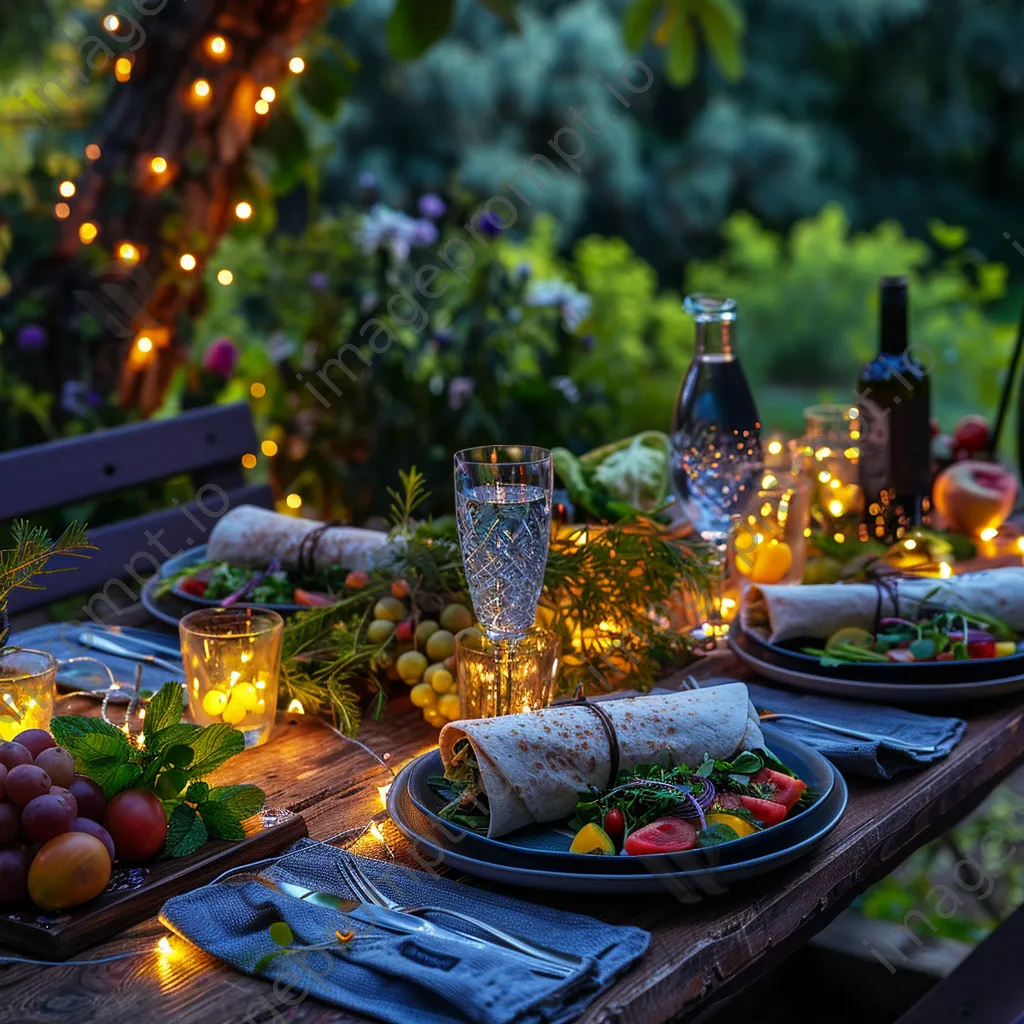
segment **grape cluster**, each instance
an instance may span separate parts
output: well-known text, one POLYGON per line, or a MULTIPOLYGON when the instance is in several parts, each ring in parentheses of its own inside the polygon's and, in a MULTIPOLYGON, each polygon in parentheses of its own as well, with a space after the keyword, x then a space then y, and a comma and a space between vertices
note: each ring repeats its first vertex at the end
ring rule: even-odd
POLYGON ((475 631, 473 615, 464 605, 456 603, 446 605, 437 620, 421 617, 418 609, 409 607, 410 587, 400 579, 392 585, 392 593, 377 600, 366 634, 369 642, 389 645, 393 650, 391 673, 411 688, 410 697, 413 704, 421 709, 425 720, 436 728, 459 717, 459 699, 456 674, 455 635, 475 631))
MULTIPOLYGON (((114 843, 105 829, 99 824, 107 805, 103 790, 93 781, 82 775, 76 775, 74 759, 70 753, 57 745, 48 733, 38 728, 20 733, 13 741, 0 744, 0 905, 21 902, 30 895, 30 873, 34 863, 51 844, 68 834, 85 834, 102 844, 109 858, 107 876, 115 855, 114 843)), ((58 848, 51 848, 45 860, 60 860, 58 848)))

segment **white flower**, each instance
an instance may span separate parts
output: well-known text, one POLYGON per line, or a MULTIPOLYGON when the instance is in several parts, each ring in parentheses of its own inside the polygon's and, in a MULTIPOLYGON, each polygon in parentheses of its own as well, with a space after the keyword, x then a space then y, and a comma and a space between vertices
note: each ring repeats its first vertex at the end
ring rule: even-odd
POLYGON ((573 331, 589 316, 592 306, 592 298, 587 294, 579 291, 572 283, 555 279, 532 282, 528 288, 525 297, 526 304, 533 307, 550 306, 559 307, 566 330, 573 331))

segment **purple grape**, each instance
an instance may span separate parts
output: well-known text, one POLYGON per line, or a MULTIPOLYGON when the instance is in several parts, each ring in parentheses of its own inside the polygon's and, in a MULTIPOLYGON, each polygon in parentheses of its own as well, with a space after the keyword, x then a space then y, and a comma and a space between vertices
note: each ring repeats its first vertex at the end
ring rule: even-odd
POLYGON ((115 848, 113 840, 107 831, 98 823, 90 819, 79 817, 73 821, 68 831, 88 834, 100 840, 106 848, 112 863, 115 858, 115 848))
POLYGON ((25 806, 22 813, 22 831, 28 840, 45 842, 68 831, 75 817, 69 805, 59 797, 51 793, 34 799, 25 806))
POLYGON ((74 779, 75 771, 74 759, 69 752, 59 747, 55 747, 44 750, 35 755, 35 764, 45 770, 49 775, 54 786, 69 787, 74 779))
POLYGON ((102 819, 107 802, 104 792, 96 783, 84 776, 78 774, 68 788, 78 805, 78 816, 97 821, 102 819))
POLYGON ((14 842, 21 835, 21 814, 19 808, 10 803, 2 803, 0 807, 0 846, 14 842))
POLYGON ((33 763, 33 755, 29 750, 19 743, 15 742, 0 743, 0 764, 9 770, 21 765, 28 765, 33 763))
POLYGON ((56 743, 47 731, 40 729, 28 729, 14 737, 14 742, 20 744, 28 750, 33 758, 37 758, 42 752, 55 747, 56 743))
POLYGON ((27 878, 31 861, 24 846, 17 844, 0 848, 0 905, 21 902, 27 899, 27 878))
POLYGON ((62 800, 72 813, 72 818, 76 818, 80 815, 76 797, 68 789, 55 785, 51 788, 50 795, 57 797, 62 800))
POLYGON ((36 798, 48 794, 52 787, 52 782, 46 771, 32 764, 22 764, 10 770, 5 781, 5 790, 10 801, 23 807, 36 798))

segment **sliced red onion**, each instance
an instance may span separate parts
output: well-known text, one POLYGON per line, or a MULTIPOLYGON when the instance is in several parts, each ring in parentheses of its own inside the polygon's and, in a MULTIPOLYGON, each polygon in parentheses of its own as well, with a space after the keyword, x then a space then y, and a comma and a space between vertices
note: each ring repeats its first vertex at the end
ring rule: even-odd
POLYGON ((705 814, 712 806, 717 794, 714 786, 710 779, 702 778, 703 788, 700 796, 695 797, 688 787, 676 784, 651 780, 636 779, 607 791, 606 796, 639 786, 643 786, 678 792, 688 799, 693 809, 682 803, 669 813, 673 816, 677 816, 686 819, 696 818, 700 820, 702 830, 707 827, 705 814))

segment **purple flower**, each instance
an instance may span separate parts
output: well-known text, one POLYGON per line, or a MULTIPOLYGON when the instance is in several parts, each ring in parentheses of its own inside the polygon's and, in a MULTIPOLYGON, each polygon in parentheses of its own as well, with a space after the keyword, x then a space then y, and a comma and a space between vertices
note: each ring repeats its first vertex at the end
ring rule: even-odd
POLYGON ((447 349, 452 345, 454 338, 452 331, 447 329, 442 329, 434 332, 434 339, 437 343, 439 349, 447 349))
POLYGON ((372 171, 367 170, 360 173, 358 178, 358 182, 361 188, 369 190, 375 188, 376 184, 376 178, 372 171))
POLYGON ((428 218, 437 219, 441 217, 446 213, 447 207, 443 200, 437 195, 433 193, 426 193, 419 198, 418 203, 418 209, 421 215, 428 218))
POLYGON ((495 237, 502 231, 502 223, 493 213, 487 212, 477 218, 477 224, 484 234, 495 237))
POLYGON ((327 289, 329 282, 328 276, 323 271, 315 271, 309 274, 308 281, 309 287, 315 291, 321 292, 327 289))
POLYGON ((527 261, 522 261, 517 268, 517 275, 521 281, 526 281, 532 276, 532 265, 527 261))
POLYGON ((101 394, 95 390, 90 390, 86 396, 86 401, 89 406, 93 408, 98 408, 104 403, 101 394))
POLYGON ((409 240, 412 246, 417 247, 423 247, 431 245, 436 242, 439 234, 436 226, 431 220, 425 219, 415 220, 410 236, 409 240))
POLYGON ((21 351, 28 353, 37 353, 45 349, 48 339, 47 331, 40 325, 31 323, 21 326, 18 330, 16 336, 16 344, 21 351))
POLYGON ((61 397, 61 406, 64 411, 72 415, 83 415, 87 410, 86 399, 88 387, 83 381, 64 381, 62 388, 61 397))
POLYGON ((596 336, 590 332, 581 336, 580 341, 580 346, 583 351, 587 353, 592 352, 596 345, 596 336))
POLYGON ((449 384, 449 406, 454 411, 461 409, 468 399, 473 395, 475 388, 475 381, 469 377, 462 376, 452 378, 449 384))
POLYGON ((223 337, 213 341, 204 354, 202 366, 207 370, 226 380, 230 379, 233 373, 239 357, 239 348, 231 338, 223 337))

